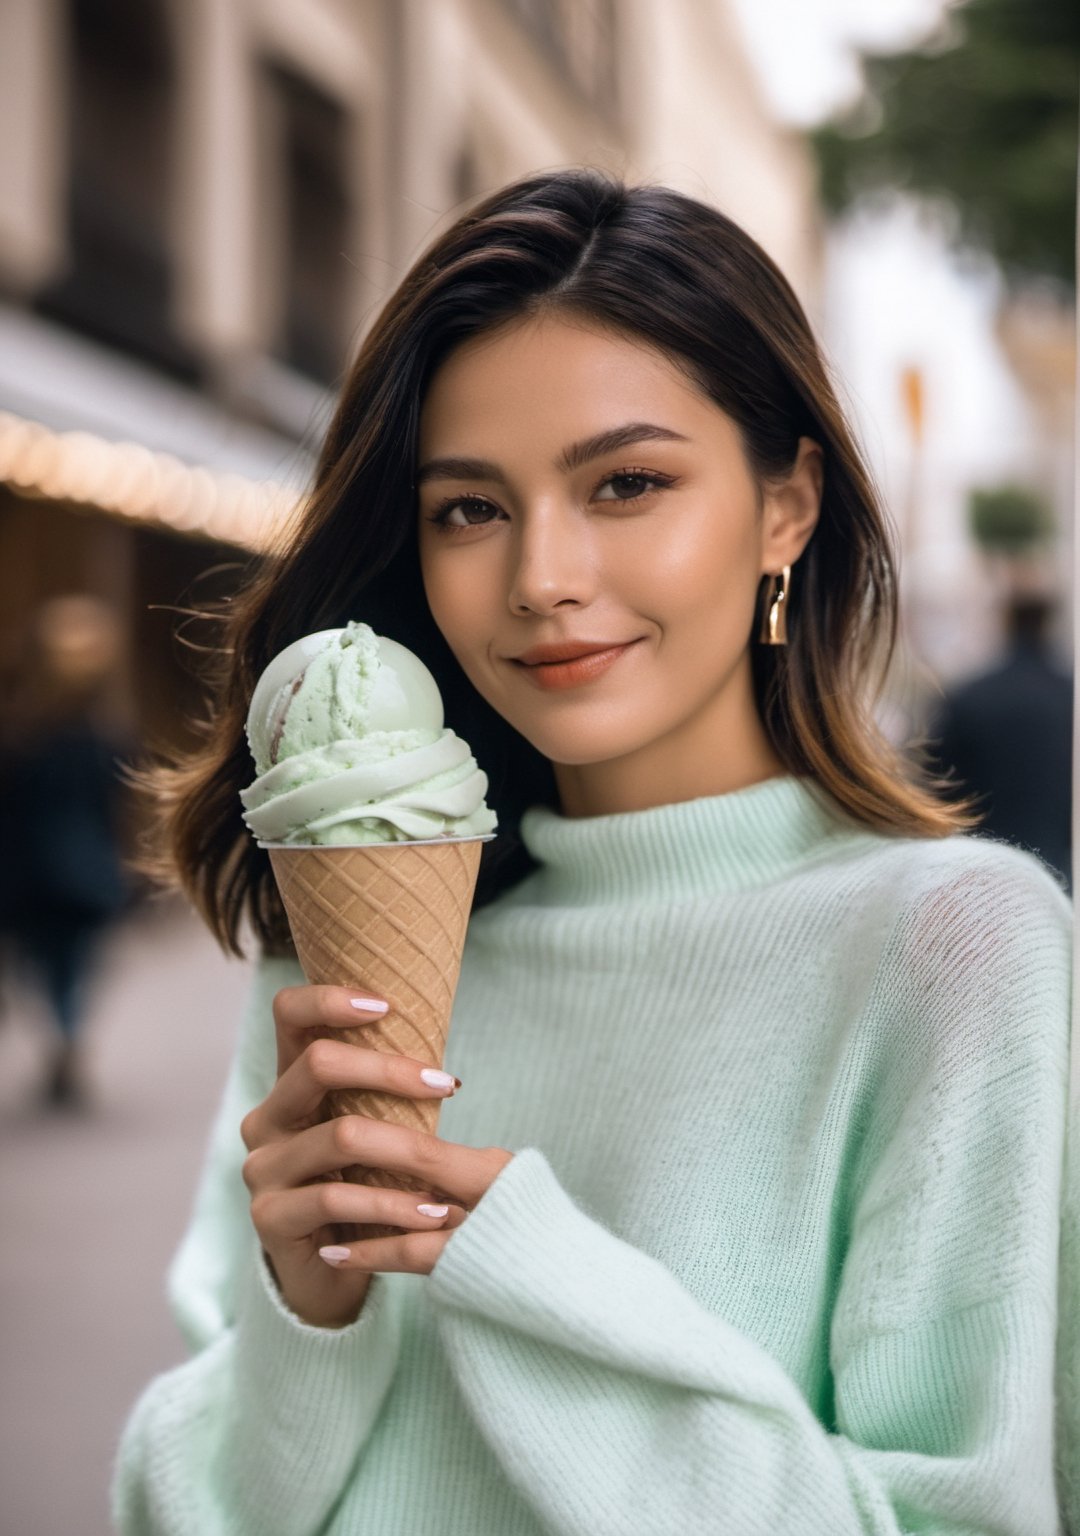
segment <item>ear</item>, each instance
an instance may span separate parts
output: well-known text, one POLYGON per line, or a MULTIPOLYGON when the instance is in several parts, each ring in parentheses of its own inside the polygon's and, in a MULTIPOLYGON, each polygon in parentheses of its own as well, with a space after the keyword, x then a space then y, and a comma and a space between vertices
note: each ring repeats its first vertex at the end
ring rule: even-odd
POLYGON ((824 454, 820 445, 809 437, 799 439, 795 464, 785 480, 765 486, 763 498, 762 541, 762 572, 779 572, 785 566, 794 566, 808 542, 819 519, 824 478, 824 454))

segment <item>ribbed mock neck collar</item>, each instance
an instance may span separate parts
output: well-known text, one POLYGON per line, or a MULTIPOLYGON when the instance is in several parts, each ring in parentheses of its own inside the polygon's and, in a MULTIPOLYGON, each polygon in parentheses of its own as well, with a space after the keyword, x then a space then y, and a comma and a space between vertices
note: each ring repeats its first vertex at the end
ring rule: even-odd
POLYGON ((838 845, 867 836, 871 831, 850 820, 832 797, 810 778, 784 774, 732 792, 628 812, 571 819, 546 806, 531 806, 521 818, 522 843, 543 868, 540 877, 547 891, 562 900, 581 903, 597 900, 693 898, 711 890, 751 888, 778 879, 803 864, 835 853, 838 845))

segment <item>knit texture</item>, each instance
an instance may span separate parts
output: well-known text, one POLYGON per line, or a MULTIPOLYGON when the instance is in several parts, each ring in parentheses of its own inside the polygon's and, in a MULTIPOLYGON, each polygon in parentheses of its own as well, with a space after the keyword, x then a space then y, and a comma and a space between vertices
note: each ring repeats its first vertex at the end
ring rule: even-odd
POLYGON ((115 1518, 123 1536, 703 1536, 900 1536, 900 1532, 1056 1536, 1054 1374, 1068 1070, 1071 902, 1034 855, 980 837, 901 838, 859 828, 812 782, 787 775, 720 796, 583 820, 532 807, 521 831, 540 868, 471 918, 446 1059, 465 1085, 442 1109, 441 1138, 516 1152, 426 1276, 377 1274, 358 1321, 339 1332, 304 1326, 276 1296, 250 1223, 238 1123, 274 1082, 273 992, 303 979, 290 962, 261 960, 192 1220, 170 1275, 171 1301, 193 1355, 147 1387, 124 1430, 114 1481, 115 1518))

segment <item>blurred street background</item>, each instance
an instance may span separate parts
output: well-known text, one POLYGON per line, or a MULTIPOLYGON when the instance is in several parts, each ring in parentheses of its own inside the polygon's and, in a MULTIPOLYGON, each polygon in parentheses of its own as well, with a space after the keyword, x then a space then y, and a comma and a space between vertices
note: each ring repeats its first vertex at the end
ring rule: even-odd
POLYGON ((140 910, 113 931, 81 1029, 94 1103, 64 1113, 42 1114, 37 1103, 43 1045, 52 1022, 38 997, 7 980, 0 1019, 0 1221, 0 1308, 3 1340, 0 1373, 0 1528, 5 1536, 98 1536, 107 1531, 106 1484, 123 1421, 150 1376, 183 1359, 183 1349, 166 1307, 163 1277, 194 1192, 198 1161, 226 1072, 245 989, 245 968, 222 960, 193 916, 175 903, 140 910))
POLYGON ((125 864, 147 815, 114 768, 190 744, 204 698, 199 659, 210 632, 191 612, 226 596, 271 550, 304 491, 338 383, 368 326, 421 247, 474 199, 529 170, 587 162, 710 200, 747 228, 786 272, 820 336, 892 518, 901 579, 901 634, 878 719, 898 745, 936 742, 936 760, 986 805, 985 832, 1034 850, 1071 890, 1076 139, 1080 12, 1069 0, 465 0, 0 0, 0 852, 0 1220, 0 1536, 100 1536, 108 1530, 105 1489, 120 1424, 149 1375, 183 1357, 164 1299, 164 1269, 183 1228, 246 985, 247 963, 223 958, 180 897, 154 900, 125 864))

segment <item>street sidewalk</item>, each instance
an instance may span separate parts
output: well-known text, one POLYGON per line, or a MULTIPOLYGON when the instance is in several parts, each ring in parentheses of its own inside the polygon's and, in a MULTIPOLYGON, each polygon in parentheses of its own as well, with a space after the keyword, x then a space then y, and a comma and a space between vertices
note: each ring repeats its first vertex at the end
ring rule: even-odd
POLYGON ((187 1219, 210 1122, 223 1084, 250 971, 244 962, 226 959, 186 907, 152 903, 133 914, 111 939, 87 1017, 88 1073, 94 1106, 85 1112, 42 1111, 35 1101, 51 1036, 39 1001, 5 982, 0 1028, 0 1228, 5 1236, 0 1248, 0 1486, 4 1491, 0 1530, 13 1536, 107 1536, 107 1485, 121 1427, 138 1393, 153 1374, 184 1358, 184 1348, 164 1300, 164 1273, 187 1219))

